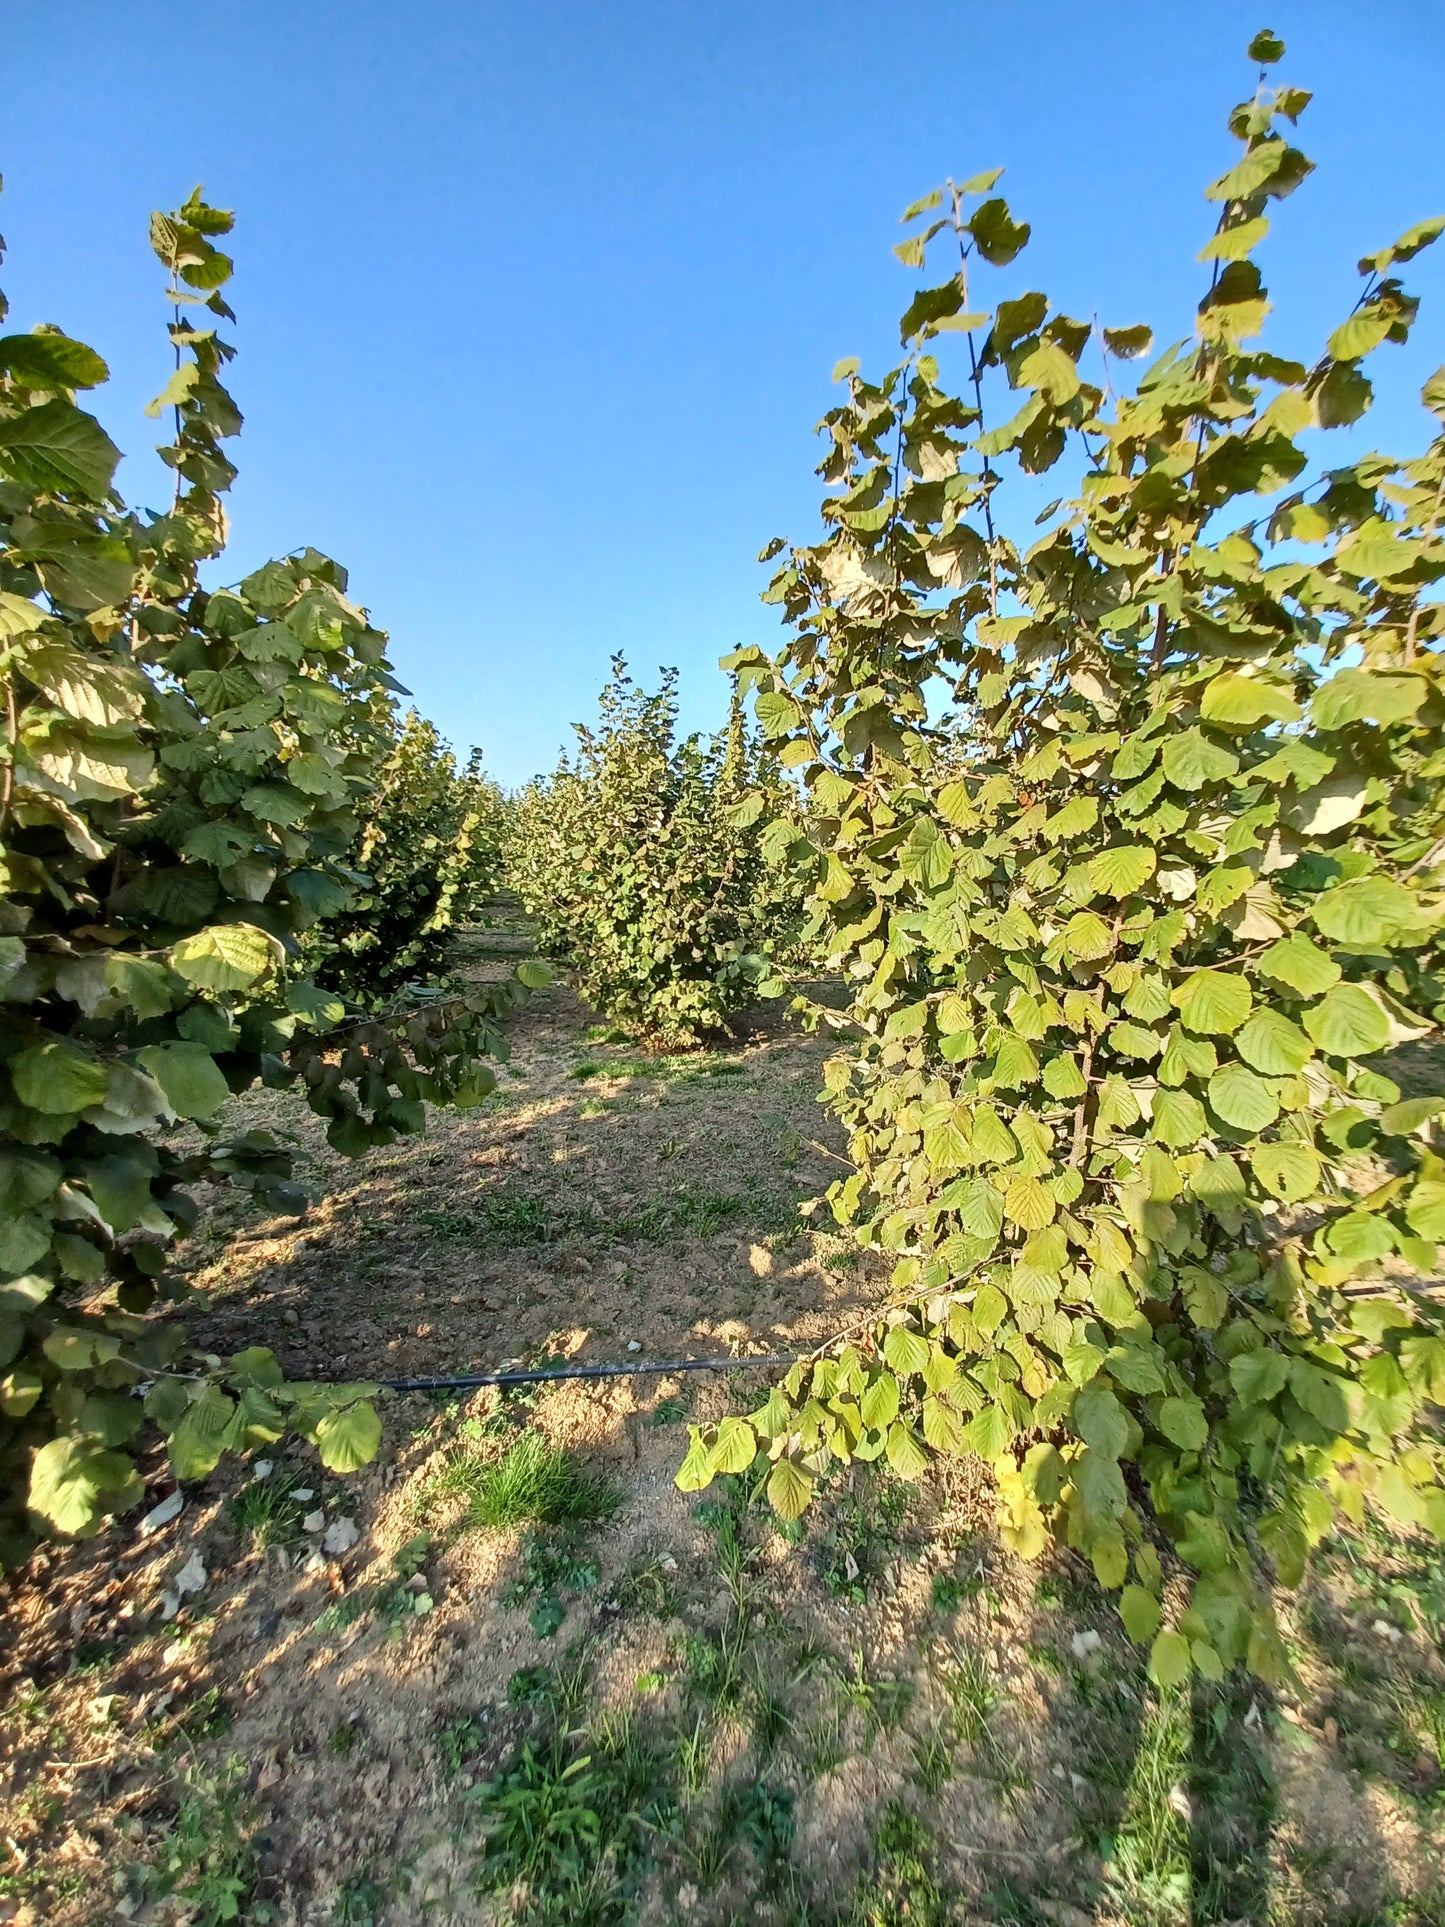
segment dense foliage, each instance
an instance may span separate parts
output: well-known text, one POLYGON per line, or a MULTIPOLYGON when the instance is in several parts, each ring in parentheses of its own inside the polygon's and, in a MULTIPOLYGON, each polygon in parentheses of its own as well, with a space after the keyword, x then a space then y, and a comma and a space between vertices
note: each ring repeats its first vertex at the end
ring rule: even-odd
POLYGON ((499 787, 485 774, 477 751, 462 774, 434 725, 411 709, 395 728, 348 861, 353 870, 351 904, 326 919, 306 945, 306 960, 319 984, 339 990, 352 1004, 381 1008, 411 987, 429 984, 444 974, 455 927, 469 920, 498 885, 505 804, 499 787))
POLYGON ((675 672, 664 672, 659 689, 650 695, 634 684, 617 657, 595 727, 578 726, 579 750, 550 777, 527 786, 518 799, 509 850, 508 879, 539 923, 542 948, 575 963, 581 990, 598 1009, 658 1045, 687 1047, 722 1029, 731 1013, 757 998, 782 993, 774 959, 798 921, 799 893, 790 868, 777 860, 789 842, 793 795, 775 760, 747 726, 736 694, 727 730, 712 739, 676 739, 675 672))
POLYGON ((392 697, 383 636, 347 598, 345 572, 312 549, 263 566, 233 589, 205 593, 196 570, 225 544, 221 496, 235 473, 221 446, 241 420, 220 376, 232 352, 212 323, 233 317, 222 294, 232 263, 214 244, 232 222, 196 194, 177 214, 153 217, 152 244, 169 271, 175 372, 150 412, 173 411, 174 504, 162 515, 130 511, 113 491, 118 449, 73 395, 107 378, 96 352, 50 328, 0 338, 0 670, 6 707, 0 807, 0 1481, 7 1554, 23 1545, 27 1519, 83 1534, 140 1494, 130 1449, 149 1420, 167 1431, 176 1472, 198 1477, 228 1448, 278 1438, 288 1424, 317 1441, 328 1464, 347 1470, 372 1454, 379 1428, 363 1387, 287 1388, 270 1353, 255 1350, 212 1370, 182 1368, 180 1328, 147 1314, 179 1289, 166 1275, 169 1249, 196 1215, 185 1184, 218 1176, 251 1186, 274 1207, 296 1204, 286 1151, 264 1132, 224 1136, 214 1121, 231 1092, 300 1080, 338 1150, 354 1152, 422 1126, 424 1099, 480 1099, 490 1076, 476 1064, 515 985, 383 1021, 351 1022, 342 1000, 298 971, 304 935, 352 901, 346 859, 387 749, 392 697))
POLYGON ((1432 219, 1361 262, 1361 297, 1309 366, 1256 345, 1271 307, 1254 257, 1279 202, 1311 171, 1290 133, 1309 95, 1266 84, 1281 43, 1259 35, 1260 86, 1229 118, 1242 150, 1206 194, 1219 210, 1192 340, 1170 346, 1126 393, 1120 361, 1147 351, 1147 330, 1091 328, 1023 291, 982 312, 971 285, 979 261, 1006 267, 1029 240, 987 175, 931 194, 907 213, 906 265, 945 247, 950 273, 917 291, 902 321, 905 361, 875 384, 842 363, 843 398, 826 418, 826 539, 782 554, 770 593, 793 630, 778 658, 739 654, 769 736, 808 784, 814 891, 860 1027, 828 1068, 828 1099, 848 1127, 855 1170, 831 1194, 836 1217, 895 1260, 893 1298, 873 1325, 792 1374, 761 1411, 696 1433, 679 1481, 692 1488, 768 1454, 773 1503, 795 1516, 830 1462, 885 1457, 907 1477, 934 1451, 982 1453, 995 1466, 1004 1538, 1030 1556, 1056 1538, 1089 1557, 1162 1683, 1246 1662, 1268 1676, 1283 1665, 1270 1581, 1292 1588, 1331 1522, 1374 1511, 1445 1537, 1437 1403, 1445 1399, 1443 1308, 1423 1284, 1445 1236, 1445 1164, 1433 1136, 1445 1097, 1402 1098, 1388 1053, 1445 1017, 1438 948, 1445 880, 1445 608, 1431 593, 1445 572, 1445 370, 1424 388, 1434 435, 1423 455, 1311 466, 1302 437, 1355 423, 1371 404, 1370 355, 1409 336, 1417 308, 1398 271, 1445 226, 1432 219), (999 501, 1011 458, 1030 477, 1067 461, 1080 478, 1026 549, 1004 533, 999 501), (964 360, 963 394, 946 386, 937 352, 951 336, 964 360), (952 721, 929 720, 932 679, 953 692, 952 721))

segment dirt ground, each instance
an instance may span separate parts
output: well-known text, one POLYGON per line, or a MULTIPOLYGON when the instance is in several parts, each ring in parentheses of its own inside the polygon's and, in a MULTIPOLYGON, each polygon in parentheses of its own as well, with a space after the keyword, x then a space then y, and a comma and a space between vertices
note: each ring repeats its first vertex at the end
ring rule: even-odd
MULTIPOLYGON (((672 1485, 691 1421, 761 1403, 770 1377, 747 1358, 809 1349, 874 1301, 882 1281, 805 1206, 838 1170, 839 1140, 816 1101, 824 1043, 774 1014, 718 1054, 649 1060, 555 985, 519 1013, 496 1095, 479 1111, 355 1163, 334 1159, 299 1101, 257 1093, 245 1117, 295 1135, 315 1204, 303 1221, 261 1221, 228 1196, 210 1198, 187 1261, 209 1304, 190 1324, 208 1350, 272 1343, 290 1375, 360 1379, 483 1371, 515 1361, 738 1359, 720 1374, 666 1373, 500 1393, 406 1393, 385 1400, 383 1449, 365 1474, 339 1480, 303 1445, 222 1467, 152 1531, 131 1514, 95 1543, 41 1551, 0 1597, 0 1922, 378 1923, 568 1922, 707 1927, 733 1923, 1266 1923, 1445 1924, 1445 1563, 1439 1549, 1371 1534, 1334 1543, 1304 1595, 1284 1606, 1296 1678, 1277 1694, 1249 1684, 1159 1698, 1087 1569, 1063 1554, 1026 1566, 995 1543, 984 1467, 941 1465, 916 1486, 858 1473, 838 1478, 799 1528, 782 1529, 737 1480, 688 1496, 672 1485)), ((507 925, 476 946, 495 967, 525 936, 507 925)), ((176 1489, 158 1455, 146 1505, 176 1489)))

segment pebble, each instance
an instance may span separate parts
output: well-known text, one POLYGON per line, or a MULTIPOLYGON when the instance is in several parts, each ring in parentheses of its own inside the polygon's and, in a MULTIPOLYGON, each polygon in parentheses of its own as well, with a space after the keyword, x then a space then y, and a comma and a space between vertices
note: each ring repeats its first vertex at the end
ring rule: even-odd
POLYGON ((311 1534, 321 1533, 325 1529, 326 1522, 324 1510, 319 1507, 304 1516, 301 1522, 303 1530, 311 1534))
POLYGON ((627 1351, 634 1354, 639 1352, 643 1349, 640 1341, 633 1340, 628 1342, 627 1351))

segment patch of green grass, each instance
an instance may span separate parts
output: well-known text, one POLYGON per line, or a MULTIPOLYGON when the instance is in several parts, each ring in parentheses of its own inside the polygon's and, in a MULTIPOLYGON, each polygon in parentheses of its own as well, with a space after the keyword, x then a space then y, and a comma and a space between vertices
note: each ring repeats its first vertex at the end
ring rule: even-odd
POLYGON ((942 1787, 953 1775, 956 1765, 953 1746, 949 1737, 941 1726, 935 1725, 916 1745, 914 1751, 915 1777, 920 1787, 935 1800, 942 1787))
POLYGON ((555 1730, 539 1739, 526 1738, 499 1774, 474 1792, 473 1807, 486 1829, 477 1883, 479 1894, 503 1896, 524 1882, 532 1920, 613 1927, 628 1917, 630 1900, 649 1861, 652 1839, 673 1830, 673 1804, 665 1782, 666 1760, 629 1712, 599 1720, 593 1746, 583 1752, 581 1734, 555 1730))
POLYGON ((615 1509, 619 1497, 609 1482, 582 1466, 575 1457, 549 1444, 538 1431, 524 1431, 499 1457, 466 1445, 449 1453, 423 1483, 416 1504, 423 1514, 456 1497, 465 1500, 464 1524, 471 1526, 502 1528, 525 1524, 556 1525, 604 1518, 615 1509))
POLYGON ((259 1550, 275 1546, 288 1548, 299 1544, 303 1537, 301 1521, 305 1507, 294 1499, 293 1494, 302 1483, 302 1475, 298 1468, 275 1464, 269 1477, 263 1480, 254 1478, 228 1501, 227 1512, 234 1523, 259 1550))
POLYGON ((937 1572, 932 1579, 930 1607, 933 1612, 946 1617, 956 1614, 965 1601, 977 1595, 982 1586, 982 1580, 972 1575, 961 1577, 953 1573, 937 1572))
POLYGON ((733 1619, 718 1633, 703 1629, 683 1635, 680 1656, 692 1697, 716 1713, 732 1712, 740 1704, 745 1686, 744 1658, 746 1645, 746 1628, 733 1619))
POLYGON ((1149 1923, 1190 1919, 1192 1882, 1182 1781, 1187 1769, 1192 1739, 1188 1695, 1175 1690, 1159 1696, 1146 1711, 1138 1731, 1121 1819, 1114 1834, 1101 1840, 1105 1891, 1111 1902, 1131 1920, 1149 1923))
POLYGON ((486 1240, 511 1247, 544 1244, 557 1235, 558 1221, 550 1206, 541 1198, 513 1187, 500 1187, 484 1193, 476 1219, 477 1232, 486 1240))
POLYGON ((259 1867, 252 1835, 252 1817, 243 1796, 246 1767, 240 1756, 233 1756, 218 1773, 209 1776, 196 1769, 187 1775, 176 1816, 162 1838, 150 1865, 133 1870, 138 1899, 179 1903, 193 1927, 221 1927, 232 1921, 263 1922, 275 1919, 274 1910, 252 1893, 259 1867))
POLYGON ((615 1590, 618 1602, 626 1611, 639 1611, 659 1620, 669 1619, 676 1610, 678 1598, 675 1561, 665 1562, 667 1555, 637 1560, 622 1577, 615 1590))
POLYGON ((855 1892, 843 1919, 847 1927, 943 1927, 958 1918, 932 1870, 933 1840, 926 1826, 898 1802, 886 1808, 874 1842, 875 1868, 870 1878, 855 1892))
POLYGON ((911 1681, 885 1676, 870 1677, 866 1670, 863 1653, 860 1649, 855 1655, 852 1673, 837 1675, 837 1682, 842 1692, 861 1714, 867 1734, 872 1738, 899 1725, 913 1700, 915 1689, 911 1681))
POLYGON ((960 1645, 948 1645, 943 1648, 944 1659, 937 1675, 950 1703, 954 1728, 959 1741, 973 1745, 985 1734, 990 1717, 998 1702, 998 1695, 986 1657, 971 1647, 960 1645))

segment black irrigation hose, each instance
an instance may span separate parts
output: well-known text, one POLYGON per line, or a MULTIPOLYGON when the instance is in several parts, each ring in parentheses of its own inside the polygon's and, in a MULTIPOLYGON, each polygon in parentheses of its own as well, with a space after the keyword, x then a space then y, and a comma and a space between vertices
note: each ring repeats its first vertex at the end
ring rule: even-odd
POLYGON ((397 1392, 470 1389, 571 1379, 597 1379, 643 1375, 663 1375, 699 1371, 715 1371, 791 1365, 804 1361, 795 1356, 748 1355, 744 1356, 625 1364, 574 1364, 531 1369, 517 1369, 469 1375, 370 1380, 384 1388, 397 1392))

